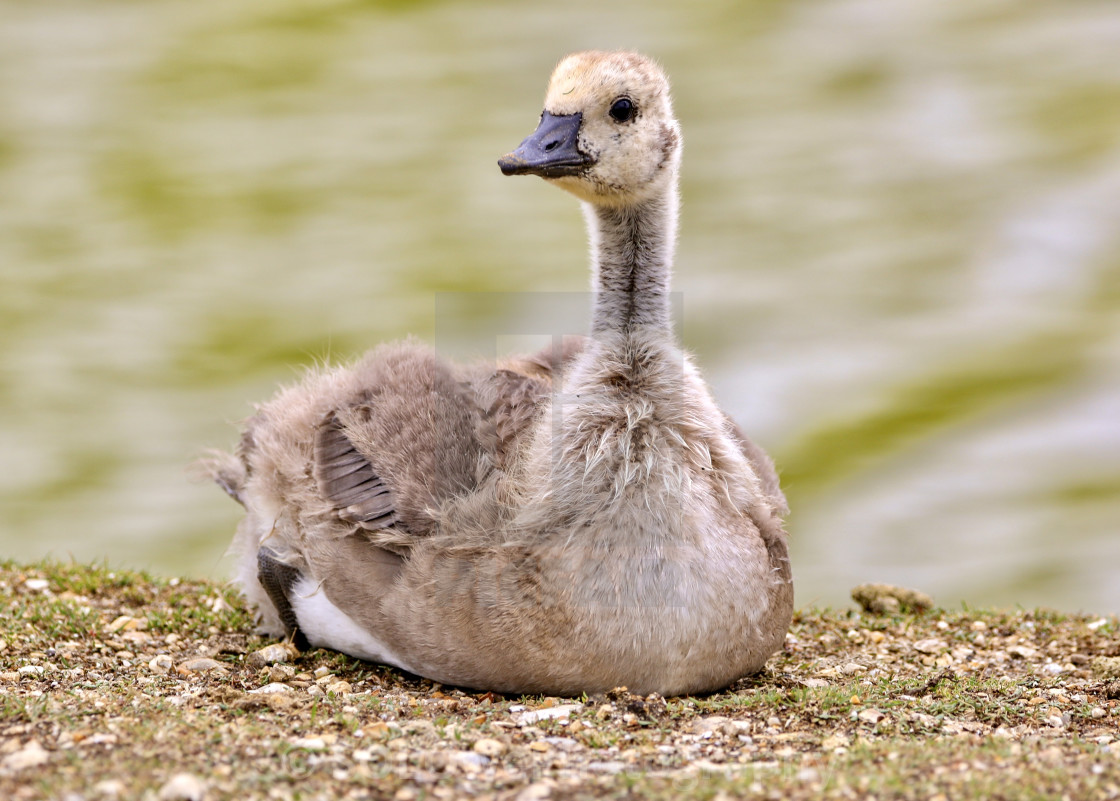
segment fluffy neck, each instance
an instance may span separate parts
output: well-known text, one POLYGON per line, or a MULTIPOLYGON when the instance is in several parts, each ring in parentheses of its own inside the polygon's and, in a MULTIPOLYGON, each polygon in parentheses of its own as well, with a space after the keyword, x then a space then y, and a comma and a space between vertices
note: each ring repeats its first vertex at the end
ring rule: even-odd
POLYGON ((669 292, 679 204, 675 182, 671 182, 664 191, 633 205, 613 206, 584 204, 584 208, 592 249, 593 288, 596 293, 592 316, 592 336, 598 339, 620 337, 626 341, 636 334, 671 335, 669 292))

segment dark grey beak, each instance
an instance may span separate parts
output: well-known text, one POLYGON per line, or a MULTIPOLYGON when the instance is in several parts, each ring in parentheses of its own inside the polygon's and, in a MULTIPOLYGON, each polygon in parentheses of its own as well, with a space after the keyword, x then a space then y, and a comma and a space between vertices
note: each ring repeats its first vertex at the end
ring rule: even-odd
POLYGON ((582 168, 592 163, 594 159, 578 151, 578 135, 582 119, 582 113, 567 115, 553 115, 545 111, 535 132, 523 141, 516 150, 502 157, 498 163, 504 175, 532 174, 547 178, 553 178, 578 174, 582 168))

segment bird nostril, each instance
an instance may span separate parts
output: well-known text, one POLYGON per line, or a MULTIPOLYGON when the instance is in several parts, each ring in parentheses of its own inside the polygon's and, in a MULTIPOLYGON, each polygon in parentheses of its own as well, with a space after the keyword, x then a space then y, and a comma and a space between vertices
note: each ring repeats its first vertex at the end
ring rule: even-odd
POLYGON ((547 143, 544 148, 543 147, 544 152, 550 152, 559 146, 560 142, 558 140, 554 140, 547 143))

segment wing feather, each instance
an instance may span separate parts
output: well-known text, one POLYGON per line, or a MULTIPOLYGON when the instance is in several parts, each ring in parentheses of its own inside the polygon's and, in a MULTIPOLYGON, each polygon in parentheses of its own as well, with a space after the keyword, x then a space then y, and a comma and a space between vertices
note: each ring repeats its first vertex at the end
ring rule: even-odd
POLYGON ((396 504, 392 491, 376 473, 368 459, 359 452, 344 430, 336 415, 332 412, 321 423, 315 435, 313 471, 321 494, 332 506, 340 518, 372 531, 387 528, 397 523, 396 504))

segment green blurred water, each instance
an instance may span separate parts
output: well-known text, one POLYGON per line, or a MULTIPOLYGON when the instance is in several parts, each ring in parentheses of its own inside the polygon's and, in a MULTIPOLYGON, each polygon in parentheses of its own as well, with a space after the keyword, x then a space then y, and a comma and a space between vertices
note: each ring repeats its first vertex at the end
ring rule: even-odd
POLYGON ((549 70, 564 52, 589 47, 634 47, 658 56, 672 77, 685 136, 682 232, 675 288, 683 299, 682 332, 726 409, 777 457, 794 511, 791 525, 799 603, 844 603, 848 587, 871 579, 926 588, 945 603, 1035 604, 1120 612, 1120 5, 1100 0, 725 2, 517 3, 57 0, 0 4, 0 549, 25 560, 51 554, 186 574, 227 575, 223 552, 239 509, 213 487, 188 481, 186 466, 206 448, 232 446, 238 419, 305 365, 354 355, 380 340, 476 324, 510 332, 496 347, 521 345, 524 293, 577 293, 586 289, 586 247, 577 204, 539 181, 503 179, 493 162, 533 128, 549 70))

